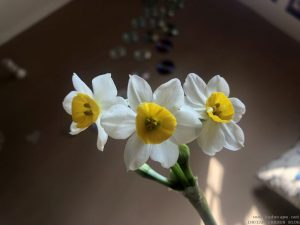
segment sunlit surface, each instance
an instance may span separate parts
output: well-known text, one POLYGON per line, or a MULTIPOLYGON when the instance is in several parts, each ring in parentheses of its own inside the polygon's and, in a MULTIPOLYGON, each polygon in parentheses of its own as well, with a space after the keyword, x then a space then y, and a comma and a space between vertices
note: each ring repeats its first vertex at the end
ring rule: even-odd
POLYGON ((244 223, 238 223, 235 225, 239 225, 248 224, 252 221, 256 221, 257 222, 261 220, 255 219, 256 218, 261 218, 262 216, 259 211, 255 206, 252 206, 249 211, 247 215, 245 216, 244 223))
MULTIPOLYGON (((224 177, 224 168, 222 164, 215 158, 212 158, 209 163, 208 174, 207 182, 207 186, 205 190, 205 193, 208 203, 211 208, 213 214, 218 224, 227 225, 239 225, 248 224, 248 220, 249 221, 253 220, 253 216, 257 217, 261 216, 261 215, 258 210, 255 206, 252 206, 249 211, 246 215, 244 219, 243 223, 230 224, 226 223, 226 222, 222 214, 222 212, 220 194, 222 190, 222 185, 224 177)), ((201 220, 200 225, 204 225, 204 224, 201 220)))
MULTIPOLYGON (((205 194, 209 205, 215 218, 219 223, 220 224, 224 224, 222 219, 220 202, 220 198, 219 196, 221 192, 224 172, 224 168, 220 162, 216 159, 212 158, 209 163, 207 183, 207 186, 205 190, 205 194)), ((204 224, 201 221, 200 225, 204 224)))

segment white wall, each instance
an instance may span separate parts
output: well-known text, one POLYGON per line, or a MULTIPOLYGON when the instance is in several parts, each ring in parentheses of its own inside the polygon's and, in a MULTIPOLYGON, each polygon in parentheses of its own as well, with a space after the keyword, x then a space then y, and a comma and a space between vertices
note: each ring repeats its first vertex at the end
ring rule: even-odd
POLYGON ((266 19, 275 26, 277 27, 295 39, 300 42, 300 19, 297 18, 289 13, 288 13, 286 9, 290 1, 291 0, 278 0, 274 2, 270 0, 238 0, 248 6, 259 14, 266 19))
POLYGON ((0 46, 12 38, 32 25, 48 15, 52 12, 61 7, 68 2, 72 0, 0 0, 0 46))

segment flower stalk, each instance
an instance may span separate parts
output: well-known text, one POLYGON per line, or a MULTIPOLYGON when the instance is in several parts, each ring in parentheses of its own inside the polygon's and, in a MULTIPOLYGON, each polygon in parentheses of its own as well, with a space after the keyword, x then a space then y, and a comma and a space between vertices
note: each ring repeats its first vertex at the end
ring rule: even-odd
POLYGON ((147 164, 143 164, 140 168, 135 171, 141 176, 148 179, 152 180, 165 186, 169 188, 171 188, 171 184, 169 180, 165 177, 154 170, 147 164))
POLYGON ((186 197, 196 210, 202 219, 205 225, 217 225, 217 224, 211 212, 204 194, 202 190, 198 186, 197 178, 193 174, 189 164, 190 151, 187 145, 179 145, 179 157, 176 164, 170 168, 170 175, 169 179, 163 176, 154 170, 147 164, 142 165, 136 172, 143 177, 154 181, 174 190, 179 191, 186 197))
POLYGON ((207 201, 203 192, 198 186, 197 181, 196 184, 194 186, 190 186, 186 188, 182 191, 183 195, 188 199, 193 206, 195 208, 202 219, 205 225, 217 225, 217 224, 214 218, 208 205, 207 201))

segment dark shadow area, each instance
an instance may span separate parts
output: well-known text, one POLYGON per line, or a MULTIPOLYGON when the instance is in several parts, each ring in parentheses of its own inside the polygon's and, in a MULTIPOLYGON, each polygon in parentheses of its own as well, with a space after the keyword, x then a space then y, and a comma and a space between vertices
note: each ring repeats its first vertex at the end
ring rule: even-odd
POLYGON ((264 186, 261 186, 254 189, 253 193, 255 197, 260 203, 258 206, 259 209, 263 208, 267 208, 268 209, 270 213, 269 215, 281 215, 292 216, 299 215, 299 209, 298 209, 292 205, 287 201, 276 193, 268 188, 264 186), (276 204, 276 202, 280 202, 280 204, 276 204))

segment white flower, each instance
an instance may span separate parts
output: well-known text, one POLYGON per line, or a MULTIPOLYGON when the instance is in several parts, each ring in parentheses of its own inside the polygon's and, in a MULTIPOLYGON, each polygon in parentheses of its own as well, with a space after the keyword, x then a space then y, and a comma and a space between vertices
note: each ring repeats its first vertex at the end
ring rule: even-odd
POLYGON ((63 106, 66 112, 71 115, 73 121, 70 127, 70 134, 74 135, 79 133, 87 128, 94 123, 96 124, 98 129, 97 148, 102 151, 107 141, 108 136, 103 128, 100 123, 102 115, 108 108, 115 104, 125 102, 121 97, 117 97, 117 90, 115 85, 112 79, 110 74, 99 75, 92 80, 93 89, 94 93, 74 72, 72 79, 75 91, 71 91, 65 98, 63 102, 63 106))
POLYGON ((201 121, 197 118, 197 114, 191 109, 184 106, 184 93, 179 79, 173 79, 157 88, 153 94, 151 88, 147 82, 139 76, 132 75, 129 80, 127 93, 128 97, 128 101, 130 108, 123 105, 116 105, 110 108, 110 110, 104 113, 102 120, 102 125, 110 136, 117 139, 125 139, 130 137, 125 147, 124 158, 126 166, 128 170, 136 170, 146 162, 150 157, 152 160, 160 162, 163 167, 168 168, 174 165, 178 159, 179 151, 177 145, 187 143, 193 141, 199 134, 201 126, 201 121))
POLYGON ((198 144, 206 154, 213 156, 224 147, 234 151, 239 149, 244 146, 244 134, 241 128, 236 124, 242 117, 245 112, 245 106, 238 98, 229 98, 229 87, 225 79, 218 75, 213 77, 207 84, 196 74, 189 74, 186 79, 183 87, 186 94, 186 103, 198 113, 198 117, 204 120, 202 129, 200 135, 197 139, 198 144))

